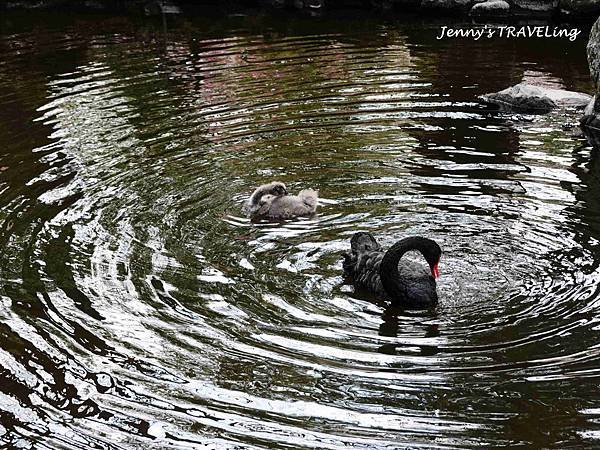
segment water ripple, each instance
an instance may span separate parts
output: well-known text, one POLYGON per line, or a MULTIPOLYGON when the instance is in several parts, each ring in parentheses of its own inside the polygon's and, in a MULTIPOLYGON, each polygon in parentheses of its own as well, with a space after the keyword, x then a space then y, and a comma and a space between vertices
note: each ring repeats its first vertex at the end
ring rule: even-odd
POLYGON ((597 440, 597 406, 591 397, 598 375, 598 261, 597 155, 563 126, 579 119, 577 110, 532 117, 497 112, 477 102, 477 96, 530 77, 573 89, 584 89, 588 78, 582 42, 531 63, 531 45, 487 47, 483 42, 462 42, 462 49, 431 42, 436 26, 401 22, 392 25, 349 19, 355 29, 324 22, 301 22, 304 29, 283 31, 269 19, 249 16, 240 23, 220 22, 209 27, 198 17, 164 30, 156 24, 107 19, 102 30, 84 18, 57 28, 50 23, 31 30, 14 25, 0 37, 0 101, 9 130, 0 132, 0 238, 4 249, 0 262, 0 441, 17 447, 64 448, 287 448, 360 449, 430 448, 594 446, 597 440), (386 247, 408 234, 434 237, 444 249, 439 283, 440 305, 435 311, 401 311, 344 284, 340 259, 354 231, 373 232, 386 247), (292 192, 309 186, 320 191, 319 214, 313 218, 279 223, 253 223, 241 215, 241 206, 256 185, 271 179, 283 180, 292 192), (490 57, 500 66, 490 74, 490 57))

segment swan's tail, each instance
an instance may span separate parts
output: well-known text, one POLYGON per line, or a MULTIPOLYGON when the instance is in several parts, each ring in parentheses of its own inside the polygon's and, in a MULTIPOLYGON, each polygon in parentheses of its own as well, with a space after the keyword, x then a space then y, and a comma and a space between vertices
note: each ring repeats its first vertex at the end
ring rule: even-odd
POLYGON ((342 253, 343 260, 342 264, 345 274, 353 277, 357 269, 357 264, 360 258, 366 253, 377 252, 381 250, 380 246, 371 234, 364 232, 358 232, 353 235, 351 239, 351 251, 342 253))
POLYGON ((381 247, 374 237, 370 233, 362 232, 358 232, 353 235, 351 239, 351 249, 353 253, 359 253, 376 251, 380 251, 381 247))
POLYGON ((318 198, 318 191, 317 191, 310 189, 305 189, 307 190, 302 190, 298 195, 302 200, 304 204, 305 204, 314 211, 315 210, 316 210, 318 198))

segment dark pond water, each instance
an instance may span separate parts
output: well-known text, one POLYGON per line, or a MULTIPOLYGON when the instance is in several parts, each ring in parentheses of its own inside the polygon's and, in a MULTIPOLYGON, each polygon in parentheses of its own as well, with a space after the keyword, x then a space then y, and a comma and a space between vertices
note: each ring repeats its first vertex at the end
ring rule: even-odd
POLYGON ((524 79, 582 91, 591 90, 585 55, 586 32, 575 42, 555 40, 436 41, 442 22, 374 17, 298 18, 260 16, 217 18, 205 15, 168 22, 166 32, 160 19, 4 14, 0 48, 0 441, 22 448, 357 449, 514 447, 592 447, 600 445, 600 277, 600 187, 598 158, 576 131, 579 112, 567 110, 544 116, 510 115, 478 104, 476 95, 505 88, 524 79), (386 247, 407 234, 434 237, 444 249, 439 282, 440 304, 436 311, 405 313, 355 294, 342 280, 340 257, 354 231, 371 231, 386 247), (256 185, 277 178, 291 189, 318 188, 323 200, 316 218, 280 224, 252 224, 239 213, 242 203, 256 185))

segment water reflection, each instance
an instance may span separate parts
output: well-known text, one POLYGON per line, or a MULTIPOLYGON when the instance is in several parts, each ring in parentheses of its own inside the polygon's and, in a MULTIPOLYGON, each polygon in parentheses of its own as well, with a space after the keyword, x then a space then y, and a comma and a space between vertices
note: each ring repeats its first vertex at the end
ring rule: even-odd
POLYGON ((583 42, 545 46, 529 41, 438 43, 435 24, 361 19, 293 21, 254 16, 215 20, 209 16, 170 22, 165 35, 161 22, 106 18, 99 29, 90 18, 54 19, 28 29, 16 16, 5 16, 12 21, 0 38, 0 116, 8 126, 0 130, 0 173, 1 307, 0 439, 15 446, 37 443, 74 448, 197 448, 362 448, 435 447, 594 445, 597 434, 593 390, 599 366, 596 311, 598 288, 597 154, 564 127, 578 120, 577 110, 532 117, 500 113, 477 103, 476 96, 530 78, 577 90, 589 86, 583 42), (342 280, 340 256, 355 231, 372 231, 386 247, 408 233, 434 237, 444 248, 439 308, 432 312, 407 313, 356 292, 342 280), (317 187, 324 202, 315 218, 278 224, 252 224, 240 214, 241 204, 255 186, 271 178, 284 181, 293 192, 302 187, 317 187))

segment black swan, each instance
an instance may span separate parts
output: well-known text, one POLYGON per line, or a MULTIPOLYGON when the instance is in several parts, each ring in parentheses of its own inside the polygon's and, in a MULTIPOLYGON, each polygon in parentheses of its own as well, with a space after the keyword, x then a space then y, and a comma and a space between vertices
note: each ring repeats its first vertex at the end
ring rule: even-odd
POLYGON ((344 254, 343 268, 346 275, 351 279, 356 287, 365 288, 391 301, 392 304, 409 309, 426 309, 436 305, 438 301, 435 278, 439 276, 438 264, 442 253, 441 249, 435 241, 422 237, 408 237, 399 241, 385 252, 370 233, 360 232, 353 235, 351 239, 351 252, 344 254), (416 250, 422 253, 428 263, 430 271, 426 270, 423 266, 409 262, 399 262, 406 252, 416 250))
POLYGON ((260 219, 260 218, 281 220, 304 216, 310 216, 314 214, 317 208, 318 192, 310 189, 300 191, 298 195, 289 195, 284 184, 280 182, 274 182, 258 187, 250 197, 246 203, 244 209, 248 216, 252 219, 260 219))

